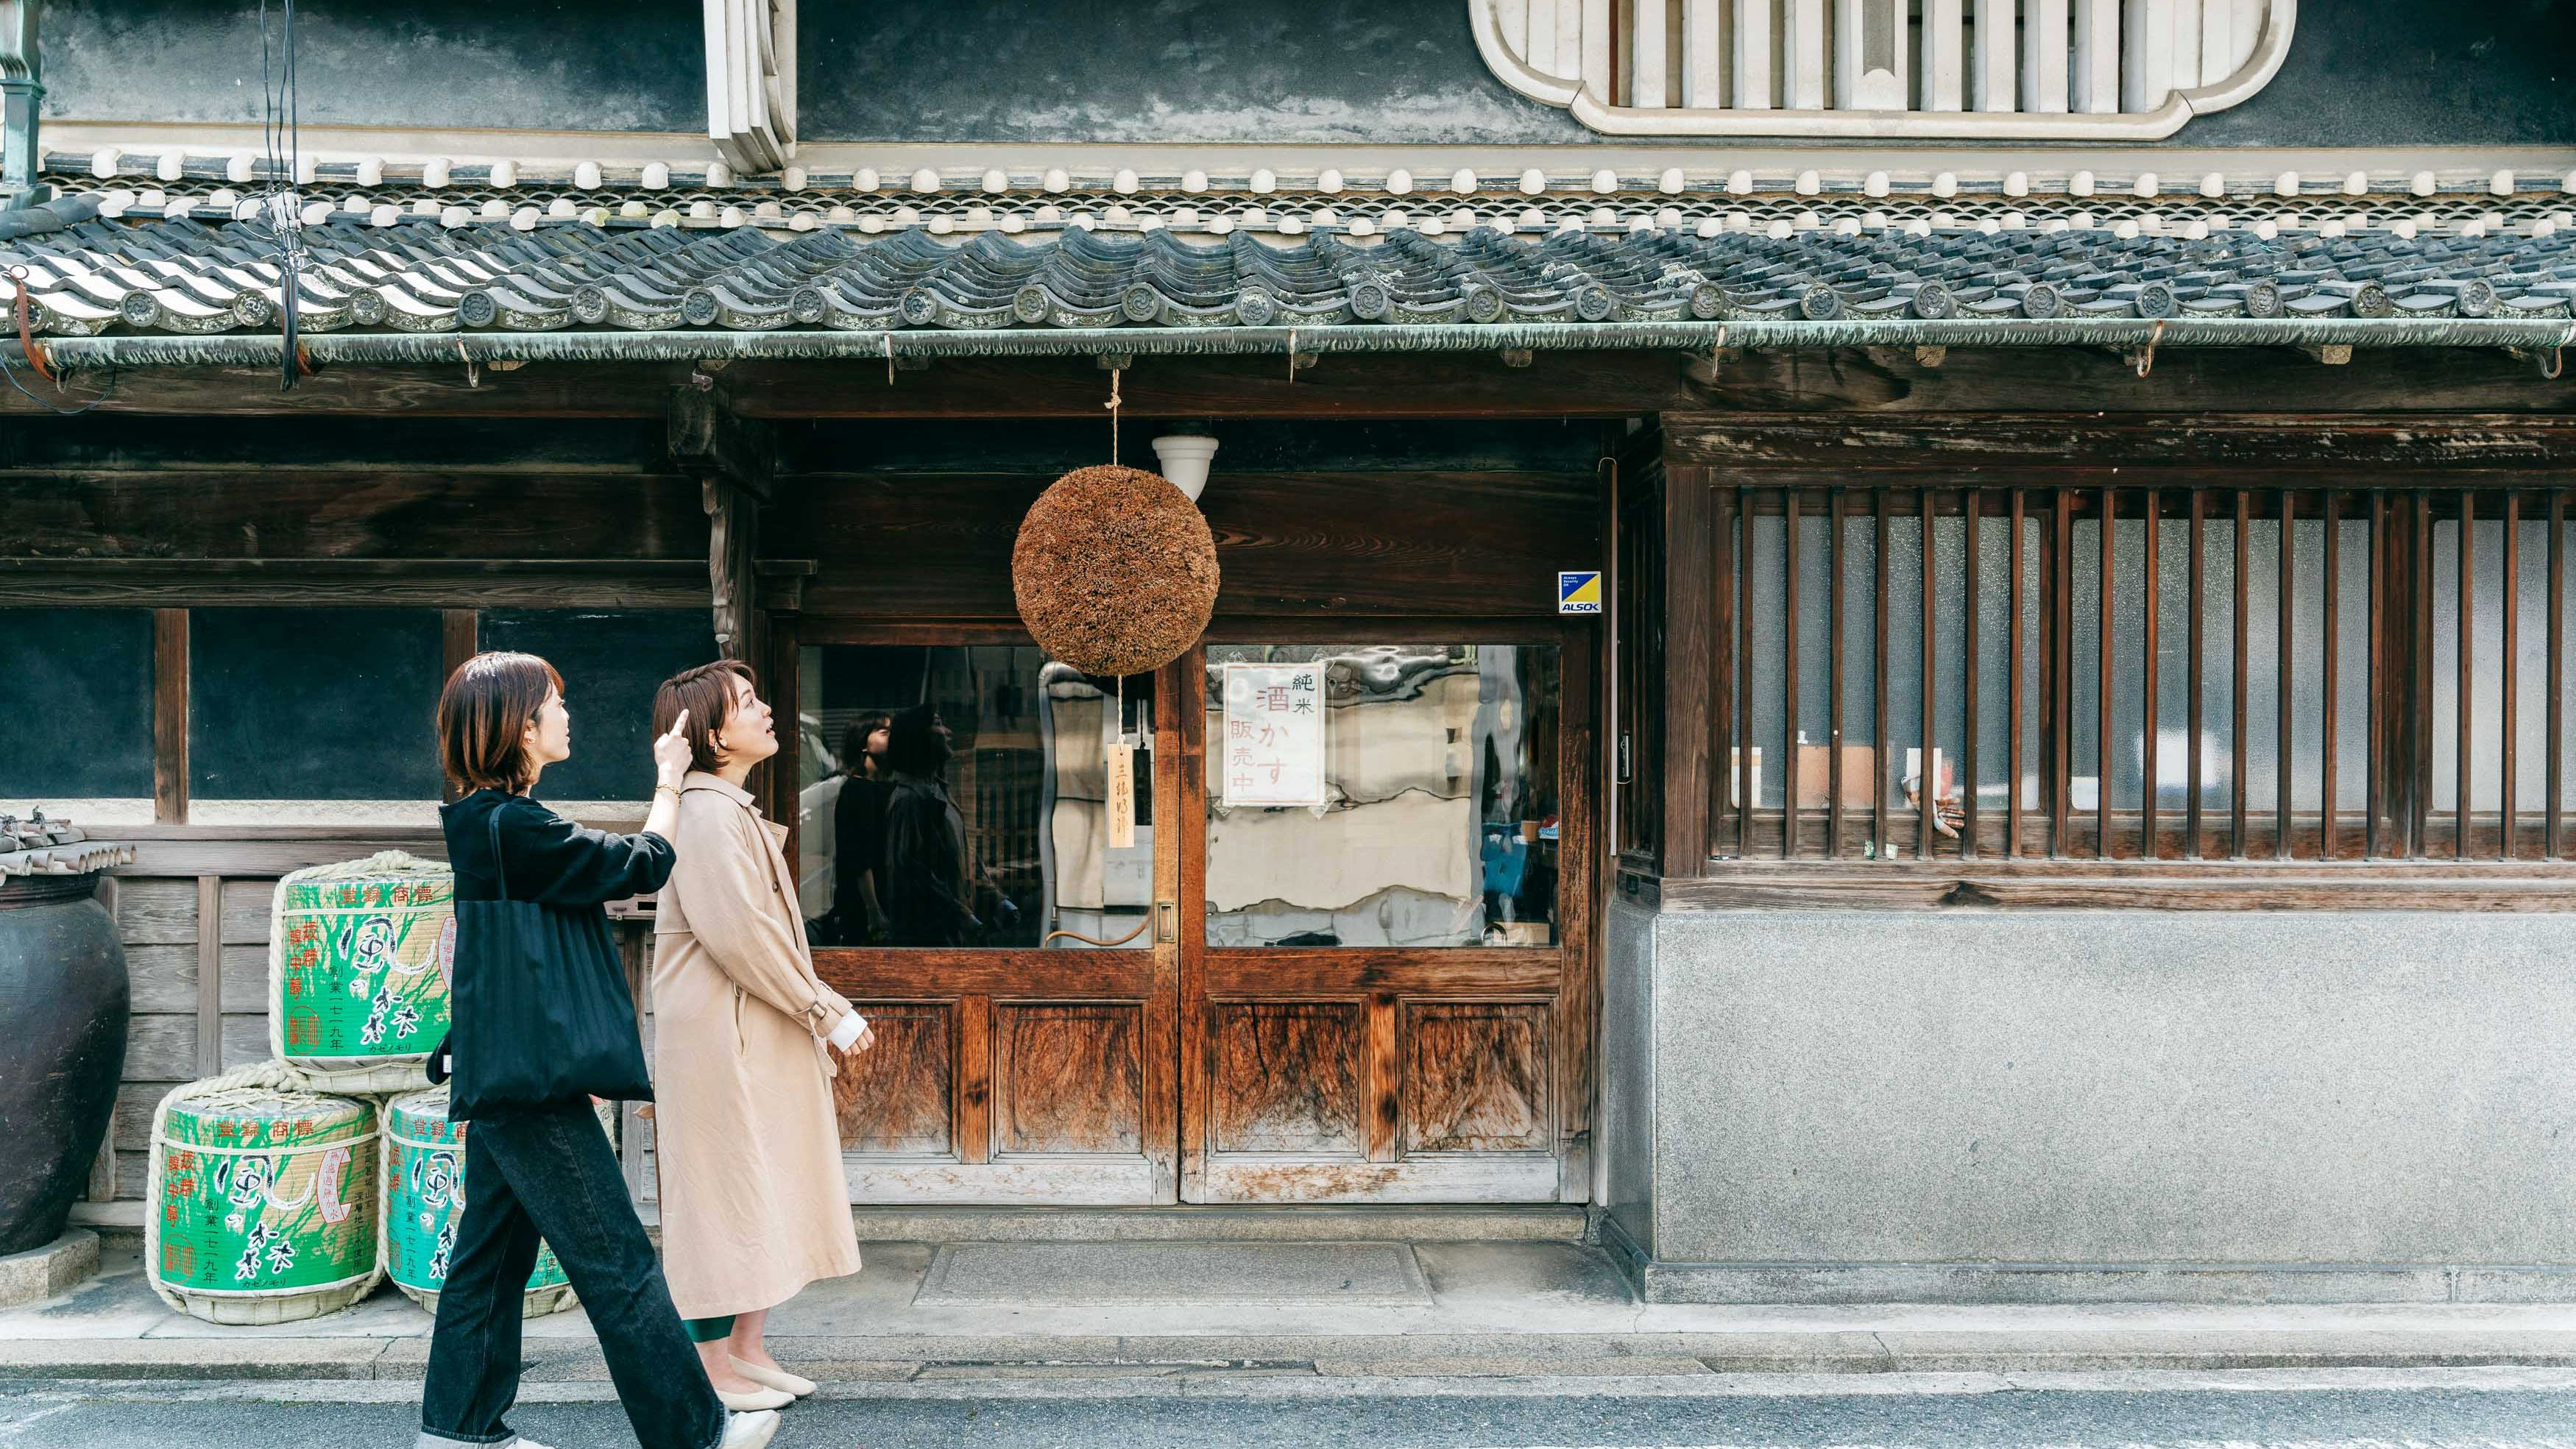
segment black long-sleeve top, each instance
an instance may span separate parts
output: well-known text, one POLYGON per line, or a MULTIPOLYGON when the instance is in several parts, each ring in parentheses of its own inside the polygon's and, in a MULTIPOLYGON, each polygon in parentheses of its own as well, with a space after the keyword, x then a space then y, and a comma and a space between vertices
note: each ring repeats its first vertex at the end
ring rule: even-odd
POLYGON ((658 891, 672 873, 676 858, 672 844, 657 834, 618 835, 577 825, 533 798, 483 788, 441 808, 442 825, 459 901, 487 901, 501 898, 493 868, 489 824, 493 811, 500 811, 500 838, 511 898, 571 909, 658 891))

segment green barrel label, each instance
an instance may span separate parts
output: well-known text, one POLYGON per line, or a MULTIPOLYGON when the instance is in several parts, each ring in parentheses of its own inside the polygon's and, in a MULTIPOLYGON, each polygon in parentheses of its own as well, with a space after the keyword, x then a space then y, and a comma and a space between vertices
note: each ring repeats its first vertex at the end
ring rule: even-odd
POLYGON ((372 1106, 317 1100, 313 1113, 272 1117, 195 1112, 174 1104, 155 1149, 161 1156, 160 1280, 172 1288, 198 1292, 272 1294, 327 1287, 364 1277, 375 1269, 377 1158, 372 1106))
MULTIPOLYGON (((442 1089, 395 1102, 387 1109, 388 1163, 386 1239, 388 1274, 396 1283, 420 1292, 439 1293, 450 1270, 457 1228, 465 1201, 464 1142, 469 1123, 452 1123, 445 1118, 446 1092, 442 1089)), ((550 1246, 542 1243, 525 1290, 534 1291, 566 1284, 568 1279, 550 1246)))
POLYGON ((282 1050, 287 1059, 382 1057, 429 1053, 445 1034, 450 1020, 448 983, 454 953, 453 877, 441 874, 291 881, 280 887, 282 1050))

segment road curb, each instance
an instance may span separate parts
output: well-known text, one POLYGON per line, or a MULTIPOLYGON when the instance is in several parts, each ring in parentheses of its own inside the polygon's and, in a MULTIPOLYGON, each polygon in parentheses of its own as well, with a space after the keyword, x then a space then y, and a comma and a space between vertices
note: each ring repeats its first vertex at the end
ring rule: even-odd
MULTIPOLYGON (((990 1380, 1075 1382, 1122 1376, 1291 1374, 1329 1379, 1468 1378, 1656 1378, 1709 1375, 2015 1374, 2186 1371, 2509 1368, 2576 1369, 2576 1331, 2538 1330, 2398 1334, 2381 1331, 2258 1332, 2121 1330, 2090 1333, 1941 1332, 1358 1335, 1346 1336, 879 1336, 772 1338, 780 1361, 821 1381, 855 1384, 990 1380)), ((253 1338, 0 1340, 0 1380, 415 1380, 426 1366, 427 1339, 253 1338)), ((607 1376, 595 1341, 530 1339, 524 1345, 528 1383, 596 1383, 607 1376)))

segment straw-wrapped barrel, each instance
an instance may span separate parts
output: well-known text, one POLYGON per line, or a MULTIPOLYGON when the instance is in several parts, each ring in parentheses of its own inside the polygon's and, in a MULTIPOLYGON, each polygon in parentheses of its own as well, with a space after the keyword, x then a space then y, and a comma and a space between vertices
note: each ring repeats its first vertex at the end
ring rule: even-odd
POLYGON ((453 876, 447 865, 386 851, 366 859, 297 871, 278 882, 273 901, 269 979, 271 1052, 307 1087, 336 1092, 395 1092, 423 1085, 421 1064, 449 1028, 449 983, 454 949, 453 876))
POLYGON ((373 1103, 298 1090, 277 1063, 262 1063, 227 1075, 173 1088, 155 1113, 148 1175, 145 1268, 154 1291, 174 1307, 215 1324, 276 1324, 314 1317, 351 1306, 372 1291, 379 1278, 378 1117, 373 1103))
MULTIPOLYGON (((449 1121, 446 1085, 391 1100, 385 1108, 383 1254, 387 1275, 400 1291, 435 1314, 446 1277, 465 1200, 464 1156, 468 1123, 449 1121)), ((572 1308, 577 1300, 552 1249, 542 1243, 522 1298, 523 1316, 532 1318, 572 1308)))

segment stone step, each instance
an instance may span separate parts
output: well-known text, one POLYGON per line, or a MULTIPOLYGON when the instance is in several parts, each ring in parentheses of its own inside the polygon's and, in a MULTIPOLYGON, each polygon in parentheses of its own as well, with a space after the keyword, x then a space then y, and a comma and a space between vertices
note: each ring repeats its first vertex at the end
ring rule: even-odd
MULTIPOLYGON (((1580 1242, 1586 1240, 1588 1211, 1583 1205, 1333 1206, 1193 1206, 1078 1208, 1030 1206, 856 1206, 851 1210, 862 1242, 1164 1241, 1441 1242, 1580 1242)), ((76 1204, 75 1222, 127 1247, 140 1240, 142 1203, 76 1204)), ((648 1202, 640 1213, 658 1240, 658 1211, 648 1202)))
POLYGON ((1139 1242, 1162 1241, 1237 1242, 1579 1242, 1585 1239, 1588 1210, 1578 1205, 1421 1206, 1226 1206, 1107 1208, 999 1207, 854 1207, 858 1235, 863 1242, 1139 1242))

